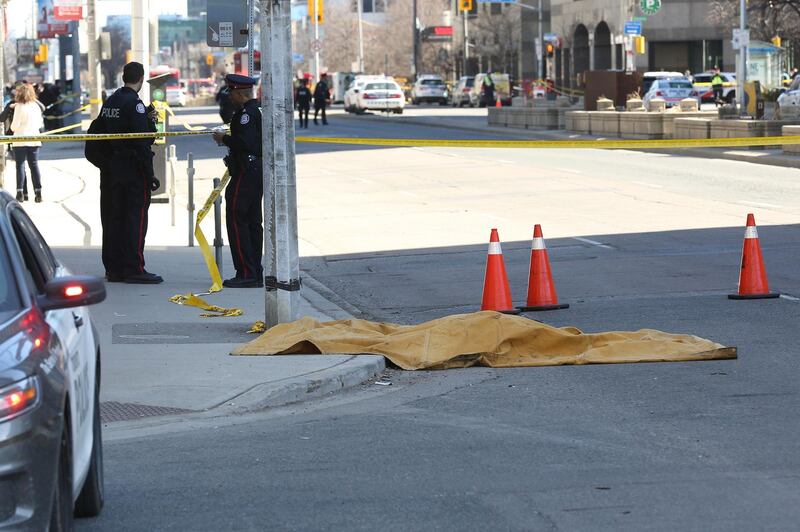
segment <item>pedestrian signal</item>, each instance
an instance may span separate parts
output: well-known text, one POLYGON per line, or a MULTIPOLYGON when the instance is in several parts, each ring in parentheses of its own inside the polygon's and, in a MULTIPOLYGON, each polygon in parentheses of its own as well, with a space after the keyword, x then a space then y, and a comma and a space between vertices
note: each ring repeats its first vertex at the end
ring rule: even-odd
POLYGON ((547 43, 546 46, 546 55, 549 57, 553 56, 554 52, 554 45, 551 43, 547 43))
POLYGON ((465 12, 469 12, 473 10, 473 0, 459 0, 459 11, 465 12))
POLYGON ((39 65, 47 62, 48 58, 48 45, 44 43, 39 45, 37 50, 34 55, 34 64, 39 65))

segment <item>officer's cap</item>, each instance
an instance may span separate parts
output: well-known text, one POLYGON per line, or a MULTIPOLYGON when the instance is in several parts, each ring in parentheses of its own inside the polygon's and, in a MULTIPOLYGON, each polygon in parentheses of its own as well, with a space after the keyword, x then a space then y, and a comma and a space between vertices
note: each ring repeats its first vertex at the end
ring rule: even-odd
POLYGON ((227 85, 229 89, 250 89, 256 84, 256 80, 253 78, 248 76, 233 74, 228 74, 225 78, 227 85))

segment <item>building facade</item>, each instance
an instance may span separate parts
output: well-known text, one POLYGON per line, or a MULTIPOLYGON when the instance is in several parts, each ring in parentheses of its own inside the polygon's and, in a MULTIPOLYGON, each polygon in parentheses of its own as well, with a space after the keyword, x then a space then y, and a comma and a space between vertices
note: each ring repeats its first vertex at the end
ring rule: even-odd
POLYGON ((589 70, 622 70, 657 71, 664 70, 695 73, 718 67, 724 70, 734 70, 735 55, 730 42, 732 29, 715 23, 710 19, 707 0, 665 0, 657 13, 649 15, 642 13, 639 0, 552 0, 551 21, 553 32, 558 34, 561 41, 554 60, 557 81, 560 86, 580 86, 585 72, 589 70), (645 53, 637 53, 631 37, 625 35, 625 22, 640 20, 645 41, 645 53))

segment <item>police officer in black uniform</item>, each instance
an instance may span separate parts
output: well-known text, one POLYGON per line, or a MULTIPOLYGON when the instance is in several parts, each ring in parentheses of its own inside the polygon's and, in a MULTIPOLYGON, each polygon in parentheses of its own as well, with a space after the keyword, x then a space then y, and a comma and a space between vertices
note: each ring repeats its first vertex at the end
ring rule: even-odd
POLYGON ((234 288, 248 288, 263 287, 263 271, 261 262, 263 246, 262 203, 263 192, 261 111, 257 100, 252 97, 255 80, 247 76, 228 74, 226 78, 231 100, 236 109, 230 124, 230 134, 215 132, 213 136, 215 141, 228 147, 230 152, 225 159, 231 178, 225 192, 227 230, 236 276, 223 282, 223 286, 234 288))
MULTIPOLYGON (((108 231, 110 235, 104 235, 104 248, 108 245, 111 249, 104 251, 107 280, 111 282, 123 282, 135 284, 156 284, 164 281, 161 277, 146 271, 143 253, 148 224, 148 211, 150 204, 151 192, 160 186, 154 174, 151 146, 155 138, 138 139, 118 139, 110 141, 111 156, 101 183, 101 203, 104 233, 108 231)), ((155 132, 155 109, 146 107, 137 95, 144 83, 144 71, 142 63, 132 62, 125 65, 123 71, 124 86, 107 98, 101 109, 99 117, 101 129, 109 134, 155 132)))
POLYGON ((295 95, 295 106, 299 112, 299 128, 308 128, 309 113, 312 99, 312 93, 307 85, 308 81, 305 77, 300 79, 300 84, 296 90, 295 95))

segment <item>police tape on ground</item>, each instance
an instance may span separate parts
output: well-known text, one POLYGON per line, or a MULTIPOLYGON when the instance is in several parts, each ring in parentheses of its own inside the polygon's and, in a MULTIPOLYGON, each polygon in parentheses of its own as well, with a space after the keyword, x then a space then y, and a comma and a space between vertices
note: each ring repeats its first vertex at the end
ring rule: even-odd
MULTIPOLYGON (((610 140, 606 139, 588 140, 452 140, 430 139, 395 139, 336 137, 305 137, 301 136, 294 139, 300 143, 352 145, 380 147, 439 147, 462 148, 505 148, 528 149, 675 149, 686 148, 778 146, 800 144, 800 136, 779 136, 732 138, 643 140, 610 140)), ((105 134, 59 135, 0 136, 0 143, 33 142, 73 142, 193 136, 210 134, 214 130, 204 129, 197 131, 182 131, 105 134)))

